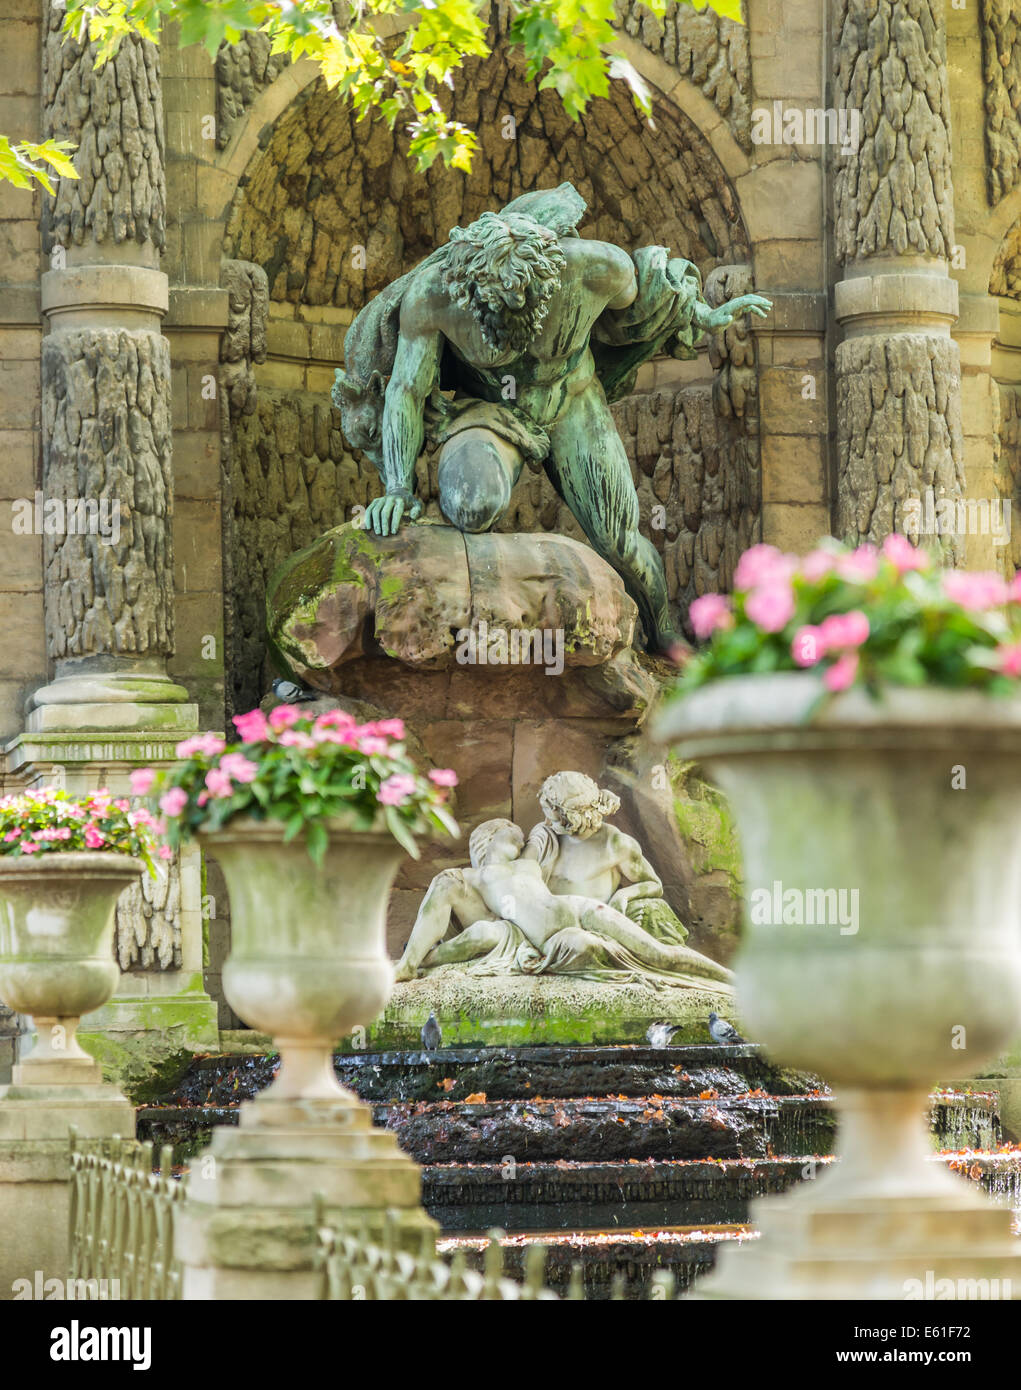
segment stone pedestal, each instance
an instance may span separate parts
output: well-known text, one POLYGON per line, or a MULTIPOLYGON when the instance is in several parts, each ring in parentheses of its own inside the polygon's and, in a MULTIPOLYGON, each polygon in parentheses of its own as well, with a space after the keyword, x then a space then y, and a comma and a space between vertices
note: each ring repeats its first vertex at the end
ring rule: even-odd
POLYGON ((664 884, 664 896, 683 922, 692 919, 688 891, 694 877, 690 855, 678 830, 669 778, 636 736, 664 681, 675 676, 674 666, 632 649, 637 612, 615 573, 590 548, 562 536, 547 534, 464 534, 449 525, 421 522, 403 526, 396 537, 376 537, 349 524, 336 528, 285 563, 271 578, 267 596, 267 626, 279 653, 297 678, 365 718, 401 716, 409 728, 412 749, 425 763, 457 770, 456 815, 464 833, 461 841, 432 845, 420 861, 404 866, 391 899, 388 942, 391 955, 399 958, 423 894, 438 870, 465 862, 467 838, 476 826, 496 816, 511 819, 527 830, 543 819, 537 796, 544 778, 562 769, 582 772, 619 794, 623 805, 614 822, 644 845, 664 884))
POLYGON ((72 1125, 77 1131, 79 1142, 85 1144, 134 1135, 134 1108, 116 1088, 103 1083, 99 1065, 86 1059, 32 1063, 31 1058, 13 1068, 13 1083, 0 1089, 0 1301, 16 1297, 15 1280, 26 1279, 33 1283, 38 1270, 44 1279, 67 1279, 69 1271, 68 1227, 70 1187, 69 1136, 72 1125))
POLYGON ((1021 1250, 1003 1208, 994 1205, 974 1184, 951 1173, 933 1155, 920 1091, 902 1091, 837 1094, 844 1122, 839 1145, 840 1161, 832 1170, 784 1195, 753 1203, 751 1218, 762 1237, 737 1251, 723 1250, 715 1273, 696 1287, 699 1298, 813 1300, 825 1299, 882 1300, 1021 1298, 1021 1250), (922 1192, 917 1181, 918 1161, 928 1162, 928 1187, 922 1192), (876 1164, 873 1154, 882 1149, 883 1164, 876 1164))
POLYGON ((185 1300, 306 1300, 320 1297, 322 1275, 316 1271, 312 1197, 321 1194, 329 1222, 382 1225, 387 1210, 398 1212, 398 1242, 410 1251, 419 1252, 423 1231, 439 1229, 420 1206, 420 1179, 417 1167, 399 1148, 392 1133, 373 1127, 370 1108, 358 1101, 274 1101, 271 1090, 243 1107, 239 1128, 218 1128, 208 1149, 192 1161, 185 1204, 178 1212, 175 1253, 183 1268, 182 1295, 185 1300))

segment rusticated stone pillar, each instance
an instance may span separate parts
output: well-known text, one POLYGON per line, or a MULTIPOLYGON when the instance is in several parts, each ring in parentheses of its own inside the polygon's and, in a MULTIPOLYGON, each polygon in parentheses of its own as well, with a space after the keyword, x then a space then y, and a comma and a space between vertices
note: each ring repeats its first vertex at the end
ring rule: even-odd
MULTIPOLYGON (((848 129, 860 131, 857 151, 834 152, 832 170, 834 244, 843 277, 835 288, 835 311, 845 335, 836 352, 837 461, 835 531, 851 541, 878 541, 895 529, 916 538, 941 501, 961 498, 964 489, 960 353, 949 333, 958 316, 958 286, 948 273, 954 242, 949 96, 943 0, 833 0, 834 104, 848 112, 848 129)), ((963 542, 949 535, 942 540, 948 563, 963 563, 963 542)))
POLYGON ((101 71, 94 70, 95 45, 80 45, 61 34, 63 5, 51 6, 43 55, 44 133, 75 142, 78 180, 62 179, 43 209, 43 237, 51 268, 42 275, 42 306, 51 330, 43 343, 43 482, 41 504, 44 536, 46 633, 55 679, 33 695, 29 731, 103 730, 173 731, 195 728, 198 715, 185 690, 166 677, 166 659, 173 650, 172 480, 169 345, 160 330, 168 302, 167 278, 158 266, 165 233, 163 118, 158 47, 131 36, 101 71))
MULTIPOLYGON (((168 282, 160 264, 165 236, 164 132, 159 49, 133 36, 101 71, 94 71, 94 48, 62 36, 63 4, 45 6, 42 82, 43 134, 72 141, 78 180, 60 179, 44 203, 41 302, 49 331, 42 345, 42 485, 36 497, 36 527, 43 532, 45 630, 53 680, 33 694, 26 729, 9 748, 7 770, 23 786, 58 783, 76 795, 103 786, 127 796, 132 767, 173 761, 178 740, 198 725, 197 707, 166 672, 174 646, 173 494, 170 344, 160 329, 168 307, 168 282)), ((90 1016, 82 1037, 97 1036, 105 1065, 124 1074, 156 1062, 158 1052, 216 1042, 216 1008, 203 990, 203 937, 200 856, 190 848, 157 879, 146 878, 122 895, 117 907, 117 958, 123 973, 115 998, 90 1016)))

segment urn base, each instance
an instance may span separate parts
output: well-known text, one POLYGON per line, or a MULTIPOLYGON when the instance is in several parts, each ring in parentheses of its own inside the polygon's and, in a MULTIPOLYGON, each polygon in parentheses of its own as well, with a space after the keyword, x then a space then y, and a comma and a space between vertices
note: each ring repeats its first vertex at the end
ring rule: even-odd
POLYGON ((351 1100, 290 1098, 244 1106, 239 1127, 216 1129, 210 1146, 191 1163, 186 1202, 178 1215, 174 1252, 182 1267, 182 1299, 189 1300, 264 1299, 313 1299, 321 1296, 322 1273, 317 1267, 312 1199, 321 1197, 328 1222, 382 1230, 386 1212, 394 1213, 398 1246, 418 1254, 425 1233, 436 1234, 439 1228, 420 1206, 420 1175, 416 1164, 400 1150, 392 1133, 373 1127, 369 1108, 352 1096, 351 1100))
POLYGON ((135 1123, 134 1107, 112 1086, 104 1084, 12 1085, 0 1089, 0 1301, 19 1297, 20 1280, 32 1287, 37 1275, 65 1283, 69 1268, 69 1245, 68 1241, 70 1156, 69 1131, 74 1125, 81 1147, 121 1136, 133 1136, 135 1123))
POLYGON ((961 1191, 920 1200, 917 1196, 831 1203, 821 1200, 799 1206, 790 1196, 753 1204, 751 1220, 761 1228, 760 1240, 722 1251, 716 1272, 698 1284, 693 1297, 742 1300, 846 1300, 1021 1299, 1021 1244, 1011 1231, 1010 1213, 976 1197, 960 1179, 961 1191))

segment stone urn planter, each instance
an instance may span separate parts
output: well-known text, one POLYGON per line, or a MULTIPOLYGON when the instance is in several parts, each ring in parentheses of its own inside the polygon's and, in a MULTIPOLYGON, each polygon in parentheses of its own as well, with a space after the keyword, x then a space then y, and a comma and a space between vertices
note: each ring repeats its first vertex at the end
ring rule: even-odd
POLYGON ((841 1117, 837 1164, 818 1178, 756 1208, 762 1242, 726 1255, 699 1293, 731 1297, 904 1299, 927 1280, 1010 1279, 1021 1297, 1021 1263, 1007 1214, 935 1159, 927 1137, 926 1095, 933 1082, 968 1075, 1017 1036, 1021 1010, 1021 698, 933 688, 888 688, 878 701, 858 686, 818 704, 823 686, 816 673, 790 673, 717 679, 663 709, 655 723, 656 736, 702 767, 730 798, 744 857, 746 933, 735 970, 742 1027, 779 1062, 820 1074, 835 1086, 841 1117))
POLYGON ((140 860, 121 853, 74 851, 41 853, 38 857, 0 857, 0 1001, 32 1018, 39 1039, 32 1053, 15 1068, 15 1084, 62 1084, 101 1083, 100 1068, 77 1042, 76 1032, 81 1016, 96 1010, 111 998, 121 977, 113 952, 116 901, 144 869, 140 860))
POLYGON ((297 1102, 330 1102, 348 1107, 360 1102, 336 1080, 332 1058, 335 1042, 381 1014, 393 987, 393 966, 386 951, 385 922, 390 889, 406 852, 382 825, 368 832, 352 830, 350 821, 334 820, 329 824, 329 844, 321 864, 314 864, 301 837, 285 843, 282 823, 236 817, 220 830, 201 836, 204 847, 221 864, 230 894, 232 943, 223 974, 224 992, 233 1009, 251 1027, 272 1035, 282 1057, 279 1074, 254 1104, 257 1108, 297 1102))
POLYGON ((404 855, 418 855, 418 840, 460 831, 443 803, 458 779, 450 769, 420 770, 406 752, 404 721, 394 717, 363 723, 339 708, 313 714, 285 703, 233 717, 239 743, 209 732, 181 741, 174 769, 138 769, 132 787, 159 805, 171 847, 195 839, 223 868, 231 903, 232 946, 222 974, 226 997, 247 1025, 272 1035, 282 1059, 277 1077, 256 1100, 242 1104, 238 1127, 217 1127, 208 1150, 192 1165, 175 1242, 184 1299, 313 1298, 321 1294, 312 1198, 320 1197, 331 1219, 381 1222, 388 1208, 398 1211, 401 1236, 417 1246, 435 1227, 419 1205, 420 1173, 390 1132, 373 1128, 371 1110, 338 1083, 332 1066, 333 1045, 383 1011, 394 975, 385 947, 385 916, 391 887, 404 855))
POLYGON ((320 864, 313 861, 302 836, 285 843, 283 822, 234 817, 221 829, 199 835, 203 847, 222 867, 230 896, 232 943, 223 974, 225 996, 247 1025, 271 1034, 280 1053, 280 1069, 274 1081, 255 1100, 242 1104, 238 1127, 217 1127, 209 1149, 192 1166, 176 1239, 185 1300, 249 1298, 304 1299, 318 1297, 321 1277, 316 1268, 312 1197, 321 1196, 332 1221, 382 1224, 385 1211, 396 1213, 395 1231, 401 1244, 416 1250, 437 1229, 420 1205, 420 1173, 389 1131, 373 1127, 371 1109, 337 1081, 333 1065, 334 1044, 361 1024, 368 1024, 383 1010, 393 985, 393 968, 385 947, 385 919, 390 889, 406 851, 383 826, 357 832, 344 817, 329 822, 329 842, 320 864))

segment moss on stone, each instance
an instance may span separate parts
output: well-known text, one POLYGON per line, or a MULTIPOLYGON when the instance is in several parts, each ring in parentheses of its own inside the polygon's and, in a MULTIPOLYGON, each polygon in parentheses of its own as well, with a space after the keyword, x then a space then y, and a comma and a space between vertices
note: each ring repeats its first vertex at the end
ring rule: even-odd
POLYGON ((404 587, 404 581, 397 575, 382 575, 379 591, 381 599, 389 601, 397 597, 404 587))
POLYGON ((696 869, 701 873, 721 871, 727 875, 732 895, 739 899, 741 895, 742 868, 739 845, 731 811, 722 793, 702 779, 694 763, 683 763, 672 756, 669 766, 669 773, 674 791, 675 814, 680 832, 691 848, 696 869))
POLYGON ((568 976, 473 976, 453 969, 396 986, 384 1015, 369 1027, 359 1045, 347 1038, 337 1048, 342 1052, 415 1048, 420 1045, 420 1030, 432 1010, 441 1023, 444 1045, 481 1045, 624 1044, 645 1042, 649 1024, 666 1019, 679 1027, 674 1042, 707 1043, 707 1014, 714 1009, 737 1022, 732 988, 700 980, 689 987, 669 986, 658 988, 647 983, 594 981, 568 976))
POLYGON ((186 1072, 196 1054, 193 1048, 184 1041, 183 1036, 169 1033, 155 1037, 151 1034, 78 1034, 83 1048, 100 1063, 105 1080, 114 1084, 136 1105, 149 1103, 177 1085, 186 1072))

